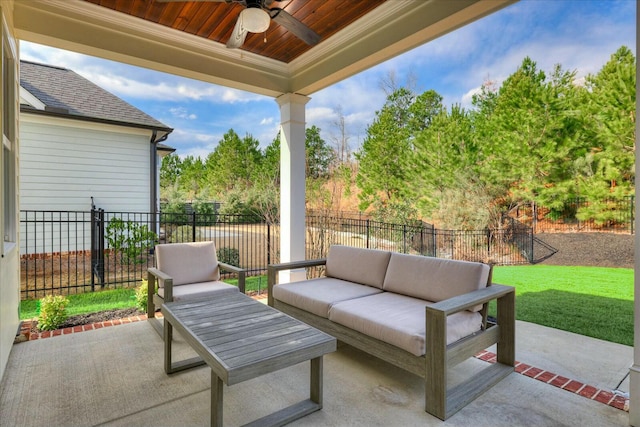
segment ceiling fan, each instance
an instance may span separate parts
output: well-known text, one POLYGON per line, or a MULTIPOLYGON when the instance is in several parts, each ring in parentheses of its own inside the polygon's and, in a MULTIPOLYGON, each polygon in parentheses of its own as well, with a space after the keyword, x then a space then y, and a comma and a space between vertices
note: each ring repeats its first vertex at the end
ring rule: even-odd
POLYGON ((275 3, 279 3, 287 0, 155 0, 159 2, 179 2, 190 1, 213 2, 237 3, 246 7, 240 12, 231 36, 226 44, 227 48, 238 48, 243 45, 248 33, 258 33, 265 32, 269 27, 271 19, 309 45, 315 45, 320 41, 320 37, 317 33, 294 17, 282 8, 278 7, 271 7, 275 3))

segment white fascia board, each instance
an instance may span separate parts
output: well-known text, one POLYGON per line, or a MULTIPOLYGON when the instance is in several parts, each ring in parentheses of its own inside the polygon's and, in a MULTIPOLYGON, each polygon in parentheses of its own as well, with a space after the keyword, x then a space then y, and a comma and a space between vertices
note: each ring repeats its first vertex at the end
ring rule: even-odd
POLYGON ((32 123, 53 126, 59 126, 81 130, 97 131, 115 133, 144 136, 150 139, 153 131, 149 129, 130 127, 115 124, 95 122, 64 117, 51 116, 43 114, 24 112, 20 112, 20 123, 32 123))
POLYGON ((39 110, 45 110, 45 104, 27 90, 20 85, 20 104, 27 104, 39 110))

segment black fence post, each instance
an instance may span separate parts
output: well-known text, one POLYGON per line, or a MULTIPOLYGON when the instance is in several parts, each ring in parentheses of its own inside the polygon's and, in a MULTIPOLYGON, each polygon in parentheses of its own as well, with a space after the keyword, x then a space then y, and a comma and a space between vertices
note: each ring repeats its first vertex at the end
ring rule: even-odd
POLYGON ((195 210, 192 214, 192 242, 196 242, 196 213, 195 210))
POLYGON ((406 224, 403 224, 403 253, 407 253, 406 242, 406 224))
POLYGON ((270 224, 271 223, 267 222, 267 265, 271 264, 271 229, 270 224))
POLYGON ((90 214, 91 223, 90 227, 91 227, 90 235, 91 245, 91 280, 90 284, 92 293, 95 291, 95 270, 97 259, 97 245, 96 247, 97 239, 96 231, 97 220, 96 216, 97 212, 93 203, 90 214))
POLYGON ((103 288, 105 282, 104 278, 105 254, 104 242, 105 238, 104 219, 104 209, 95 209, 92 205, 91 216, 91 263, 92 267, 91 280, 91 288, 92 292, 95 291, 95 277, 98 276, 98 282, 103 288))
POLYGON ((366 221, 366 248, 370 248, 370 221, 368 218, 366 221))
POLYGON ((433 228, 432 231, 433 248, 433 252, 432 256, 435 257, 437 257, 437 229, 433 228))

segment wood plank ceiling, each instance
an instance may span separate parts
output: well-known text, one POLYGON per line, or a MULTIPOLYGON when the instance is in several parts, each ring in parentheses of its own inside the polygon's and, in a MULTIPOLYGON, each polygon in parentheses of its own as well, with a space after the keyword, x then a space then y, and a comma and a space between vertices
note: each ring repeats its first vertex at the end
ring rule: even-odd
MULTIPOLYGON (((207 39, 225 44, 231 35, 239 14, 245 6, 236 0, 226 0, 229 2, 205 1, 190 1, 122 0, 84 0, 94 4, 207 39)), ((270 7, 280 7, 313 30, 321 36, 321 43, 340 30, 357 20, 388 0, 275 0, 270 7)), ((269 29, 264 33, 255 34, 249 33, 241 49, 269 58, 288 63, 312 48, 283 27, 272 20, 269 29)))

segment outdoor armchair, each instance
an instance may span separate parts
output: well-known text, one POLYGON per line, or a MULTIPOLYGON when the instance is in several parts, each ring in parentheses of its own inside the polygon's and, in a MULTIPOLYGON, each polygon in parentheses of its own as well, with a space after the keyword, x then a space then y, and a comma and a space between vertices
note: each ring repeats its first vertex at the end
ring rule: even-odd
POLYGON ((217 261, 215 242, 195 242, 191 243, 160 244, 155 246, 155 257, 156 267, 148 270, 147 318, 162 337, 163 327, 155 318, 155 311, 165 302, 205 297, 231 292, 245 292, 245 270, 238 267, 217 261), (238 287, 220 281, 220 269, 238 274, 238 287))

